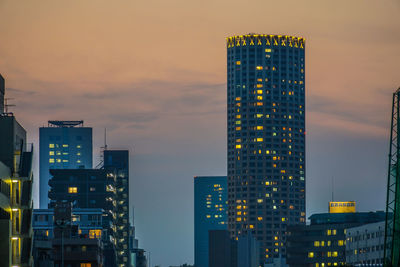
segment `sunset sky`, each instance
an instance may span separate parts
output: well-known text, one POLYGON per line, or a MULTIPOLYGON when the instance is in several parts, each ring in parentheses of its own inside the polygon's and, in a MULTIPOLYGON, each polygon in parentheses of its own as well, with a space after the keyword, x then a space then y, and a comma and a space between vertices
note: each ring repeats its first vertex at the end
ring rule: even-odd
MULTIPOLYGON (((307 216, 317 212, 327 212, 334 178, 334 200, 356 200, 358 211, 383 210, 385 206, 387 163, 392 92, 400 86, 400 2, 396 0, 281 1, 259 0, 238 1, 234 0, 39 0, 0 0, 0 72, 6 80, 7 95, 16 106, 11 109, 28 132, 28 139, 38 147, 38 127, 46 125, 48 120, 82 120, 94 129, 94 161, 99 162, 99 148, 103 142, 103 130, 107 127, 109 148, 129 149, 131 157, 131 205, 135 206, 135 223, 140 246, 151 253, 151 263, 166 266, 193 262, 193 175, 226 175, 226 53, 225 38, 231 35, 251 33, 278 34, 306 37, 306 109, 307 153, 306 176, 307 216)), ((37 201, 38 176, 36 176, 35 192, 37 201)))

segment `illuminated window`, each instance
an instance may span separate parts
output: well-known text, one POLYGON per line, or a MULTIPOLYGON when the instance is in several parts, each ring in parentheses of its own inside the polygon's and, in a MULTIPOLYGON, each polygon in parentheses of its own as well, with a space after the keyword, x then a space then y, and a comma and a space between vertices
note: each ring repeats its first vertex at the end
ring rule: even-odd
POLYGON ((241 61, 236 61, 236 65, 241 65, 241 61))
POLYGON ((326 233, 329 237, 332 233, 332 232, 329 228, 326 233))
POLYGON ((263 114, 257 114, 256 117, 258 118, 262 118, 263 116, 263 114))
POLYGON ((268 52, 272 52, 272 49, 267 49, 269 48, 265 49, 265 52, 270 53, 268 52))
POLYGON ((64 148, 68 147, 68 144, 63 144, 62 147, 66 147, 64 148))
POLYGON ((314 256, 314 252, 309 252, 308 254, 308 258, 313 258, 314 256))
POLYGON ((318 241, 314 241, 314 247, 319 247, 320 246, 320 242, 318 241))
POLYGON ((82 154, 79 152, 78 151, 77 156, 80 156, 82 154))
POLYGON ((263 138, 257 138, 257 140, 256 138, 257 142, 263 142, 263 138))
POLYGON ((78 192, 77 187, 69 187, 68 189, 68 193, 72 193, 70 194, 74 193, 77 193, 78 192))
POLYGON ((337 257, 338 256, 338 252, 337 251, 333 251, 332 253, 332 257, 337 257))
POLYGON ((206 215, 207 218, 211 218, 211 216, 210 215, 206 215))
MULTIPOLYGON (((91 263, 80 263, 80 267, 91 267, 91 263)), ((82 246, 82 252, 83 251, 86 251, 86 247, 87 246, 82 246), (84 247, 85 249, 85 250, 83 250, 84 247)))
POLYGON ((64 159, 63 162, 65 163, 70 162, 68 160, 64 159))
POLYGON ((56 154, 53 152, 55 151, 49 151, 49 155, 51 155, 51 156, 56 154))
POLYGON ((81 145, 77 145, 77 148, 81 148, 81 145))
POLYGON ((56 146, 53 144, 49 144, 49 148, 54 148, 56 146))
POLYGON ((237 144, 236 147, 236 149, 241 149, 241 144, 237 144))
POLYGON ((101 238, 101 230, 99 229, 92 229, 94 230, 89 230, 89 238, 94 239, 96 238, 99 239, 101 238))
POLYGON ((257 66, 256 69, 258 70, 262 70, 264 68, 261 66, 257 66))
POLYGON ((61 163, 61 159, 56 159, 57 163, 61 163))
POLYGON ((333 229, 332 231, 332 235, 336 235, 337 233, 336 229, 333 229))
POLYGON ((344 244, 344 240, 339 240, 338 242, 338 246, 343 246, 344 244))
POLYGON ((50 158, 49 161, 49 163, 54 163, 55 161, 55 159, 54 158, 50 158))

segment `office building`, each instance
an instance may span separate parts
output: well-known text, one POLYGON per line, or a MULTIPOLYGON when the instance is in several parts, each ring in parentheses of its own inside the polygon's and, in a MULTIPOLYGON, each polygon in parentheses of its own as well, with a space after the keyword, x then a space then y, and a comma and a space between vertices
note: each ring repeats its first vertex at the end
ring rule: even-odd
MULTIPOLYGON (((26 131, 18 122, 12 113, 4 113, 2 109, 0 112, 0 212, 0 256, 2 266, 31 266, 32 262, 31 249, 32 238, 31 233, 32 199, 32 184, 33 180, 32 171, 32 145, 27 145, 26 138, 26 131)), ((4 80, 1 76, 0 83, 0 99, 4 93, 4 80)), ((5 103, 1 103, 2 108, 5 103)))
POLYGON ((360 226, 356 227, 348 228, 346 232, 346 264, 354 266, 383 266, 384 249, 385 229, 385 221, 375 223, 367 224, 360 226))
POLYGON ((51 177, 49 171, 51 169, 74 169, 83 168, 92 169, 92 163, 93 152, 92 145, 92 128, 88 127, 83 127, 83 121, 48 121, 48 126, 39 128, 39 151, 40 199, 40 208, 44 209, 48 208, 49 201, 48 196, 49 187, 48 183, 51 177))
POLYGON ((130 249, 129 245, 130 241, 129 204, 129 150, 104 150, 104 170, 106 171, 108 179, 113 180, 113 191, 114 195, 113 198, 114 208, 113 210, 114 214, 113 227, 114 231, 113 234, 116 256, 116 263, 118 267, 124 267, 128 265, 130 261, 130 249))
POLYGON ((288 227, 286 263, 291 267, 315 267, 340 266, 346 264, 346 233, 347 229, 370 223, 380 222, 385 220, 385 212, 360 212, 338 213, 329 213, 315 214, 309 217, 310 221, 310 225, 293 225, 288 227))
POLYGON ((210 230, 227 230, 227 176, 196 176, 194 179, 194 216, 195 264, 196 267, 209 267, 209 249, 208 251, 209 242, 208 238, 210 230))
POLYGON ((286 226, 290 224, 305 224, 305 42, 304 38, 282 35, 249 34, 227 37, 227 95, 228 185, 229 219, 228 224, 232 237, 250 232, 261 244, 260 265, 285 254, 286 226))

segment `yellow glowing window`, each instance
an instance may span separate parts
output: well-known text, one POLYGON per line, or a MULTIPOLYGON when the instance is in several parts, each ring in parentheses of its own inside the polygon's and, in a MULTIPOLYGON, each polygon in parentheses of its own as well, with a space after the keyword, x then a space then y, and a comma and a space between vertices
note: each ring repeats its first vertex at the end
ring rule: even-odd
MULTIPOLYGON (((327 246, 331 246, 331 241, 327 241, 327 246)), ((321 246, 324 246, 324 241, 322 241, 323 245, 321 246)))
POLYGON ((237 120, 238 119, 242 118, 241 117, 240 113, 239 115, 236 115, 237 120))
POLYGON ((241 61, 236 61, 236 65, 241 65, 241 61))
POLYGON ((235 218, 237 219, 235 220, 239 222, 243 220, 242 219, 241 217, 237 217, 239 218, 235 218))
POLYGON ((338 256, 338 252, 337 251, 333 251, 332 253, 332 257, 337 257, 338 256))
POLYGON ((54 148, 55 146, 55 144, 49 144, 49 148, 54 148))
POLYGON ((262 88, 264 86, 261 84, 257 84, 257 88, 262 88))
POLYGON ((262 70, 264 68, 261 66, 257 66, 256 69, 258 70, 262 70))
POLYGON ((261 96, 257 96, 257 100, 262 100, 264 98, 261 96))
POLYGON ((73 193, 77 193, 78 192, 77 187, 69 187, 68 189, 68 193, 72 194, 73 193))
POLYGON ((338 246, 343 246, 344 244, 344 240, 339 240, 338 242, 338 246))
POLYGON ((257 94, 262 94, 264 92, 261 90, 257 90, 257 94))
POLYGON ((250 230, 251 229, 254 229, 254 225, 249 225, 250 230))
POLYGON ((263 103, 261 102, 257 102, 257 106, 263 106, 263 103))
POLYGON ((62 147, 68 147, 68 144, 63 144, 62 147))
POLYGON ((212 217, 210 215, 206 215, 207 219, 208 218, 212 217))
POLYGON ((77 145, 77 148, 81 148, 81 145, 77 145))
POLYGON ((78 152, 77 155, 80 156, 81 154, 82 153, 78 152))
POLYGON ((89 238, 93 239, 97 238, 95 239, 100 239, 101 237, 101 230, 99 229, 92 229, 94 230, 89 230, 89 238))
POLYGON ((260 78, 257 79, 258 82, 262 82, 262 79, 260 78))
POLYGON ((256 129, 259 130, 263 130, 263 126, 257 126, 256 129))
POLYGON ((270 53, 268 52, 272 52, 272 49, 267 49, 269 48, 265 49, 265 52, 270 53))
POLYGON ((314 256, 314 252, 309 252, 308 254, 308 258, 313 258, 314 256))
POLYGON ((69 161, 65 159, 62 161, 66 163, 69 161))
POLYGON ((256 117, 258 118, 262 118, 263 114, 257 114, 256 117))
MULTIPOLYGON (((91 263, 80 263, 80 267, 92 267, 91 263)), ((86 251, 86 246, 82 246, 82 251, 86 251), (83 247, 85 247, 85 250, 83 250, 83 247)))
POLYGON ((49 151, 49 155, 52 155, 50 156, 55 155, 55 152, 53 151, 49 151))
POLYGON ((329 237, 332 233, 332 232, 329 228, 326 233, 329 237))
POLYGON ((263 217, 258 217, 257 219, 258 221, 262 221, 263 219, 263 217))
POLYGON ((236 121, 235 124, 240 125, 241 123, 240 119, 239 121, 236 121))
POLYGON ((319 247, 320 246, 320 242, 318 241, 314 241, 314 247, 319 247))
POLYGON ((236 97, 235 99, 236 101, 240 101, 241 99, 241 97, 236 97))
POLYGON ((55 161, 55 159, 54 158, 50 158, 49 161, 49 163, 54 163, 55 161))
POLYGON ((263 142, 263 138, 257 138, 256 141, 259 142, 263 142))
POLYGON ((333 229, 332 231, 332 235, 336 235, 337 233, 336 229, 333 229))
POLYGON ((257 199, 258 204, 259 203, 262 203, 263 201, 263 199, 257 199))
POLYGON ((56 159, 57 164, 58 163, 61 163, 61 159, 56 159))
POLYGON ((283 217, 281 218, 282 222, 285 222, 286 220, 287 219, 283 217))
POLYGON ((237 144, 236 147, 236 149, 241 149, 242 145, 241 147, 241 144, 237 144))
POLYGON ((239 126, 235 128, 237 132, 238 131, 241 130, 241 127, 239 126))
POLYGON ((81 163, 81 160, 77 160, 77 163, 81 163))
POLYGON ((327 257, 331 257, 332 256, 332 252, 328 251, 327 253, 327 257))

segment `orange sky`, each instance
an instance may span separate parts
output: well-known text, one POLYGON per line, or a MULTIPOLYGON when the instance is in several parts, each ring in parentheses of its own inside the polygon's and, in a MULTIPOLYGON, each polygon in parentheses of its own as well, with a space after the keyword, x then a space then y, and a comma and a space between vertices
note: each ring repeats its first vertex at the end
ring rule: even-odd
MULTIPOLYGON (((280 1, 258 0, 239 1, 233 0, 163 0, 39 0, 0 0, 0 72, 6 79, 7 94, 17 106, 12 109, 28 131, 31 141, 37 141, 38 128, 50 119, 85 119, 86 125, 95 127, 95 147, 100 146, 103 128, 108 127, 110 145, 119 148, 130 148, 134 159, 133 201, 137 209, 138 232, 146 249, 154 252, 154 263, 173 264, 192 261, 192 176, 204 174, 224 174, 226 169, 225 150, 226 53, 225 37, 235 34, 255 33, 299 35, 306 38, 306 64, 308 172, 308 183, 331 177, 312 161, 325 150, 322 144, 335 141, 339 146, 356 139, 366 141, 358 145, 364 149, 369 144, 386 144, 389 122, 391 94, 399 85, 400 39, 400 2, 396 0, 280 1), (148 223, 158 217, 149 211, 148 205, 155 207, 153 213, 170 215, 161 231, 165 234, 160 241, 154 232, 155 223, 148 223), (179 244, 175 249, 162 247, 173 236, 179 244), (180 185, 184 190, 180 197, 168 198, 168 194, 178 195, 180 185), (165 192, 156 187, 167 187, 169 191, 165 192), (146 196, 137 191, 147 191, 146 196)), ((316 196, 311 190, 307 192, 307 211, 321 211, 326 207, 313 203, 316 196)), ((355 176, 345 173, 335 173, 344 181, 355 176)), ((377 169, 384 174, 385 168, 383 159, 377 169)), ((335 154, 341 158, 348 155, 348 150, 335 154)), ((327 162, 336 162, 331 158, 326 158, 327 162)), ((379 147, 386 154, 386 147, 379 147)), ((351 165, 339 168, 351 169, 351 165)), ((329 163, 318 162, 318 166, 329 163)), ((344 198, 354 197, 343 194, 344 198)))

